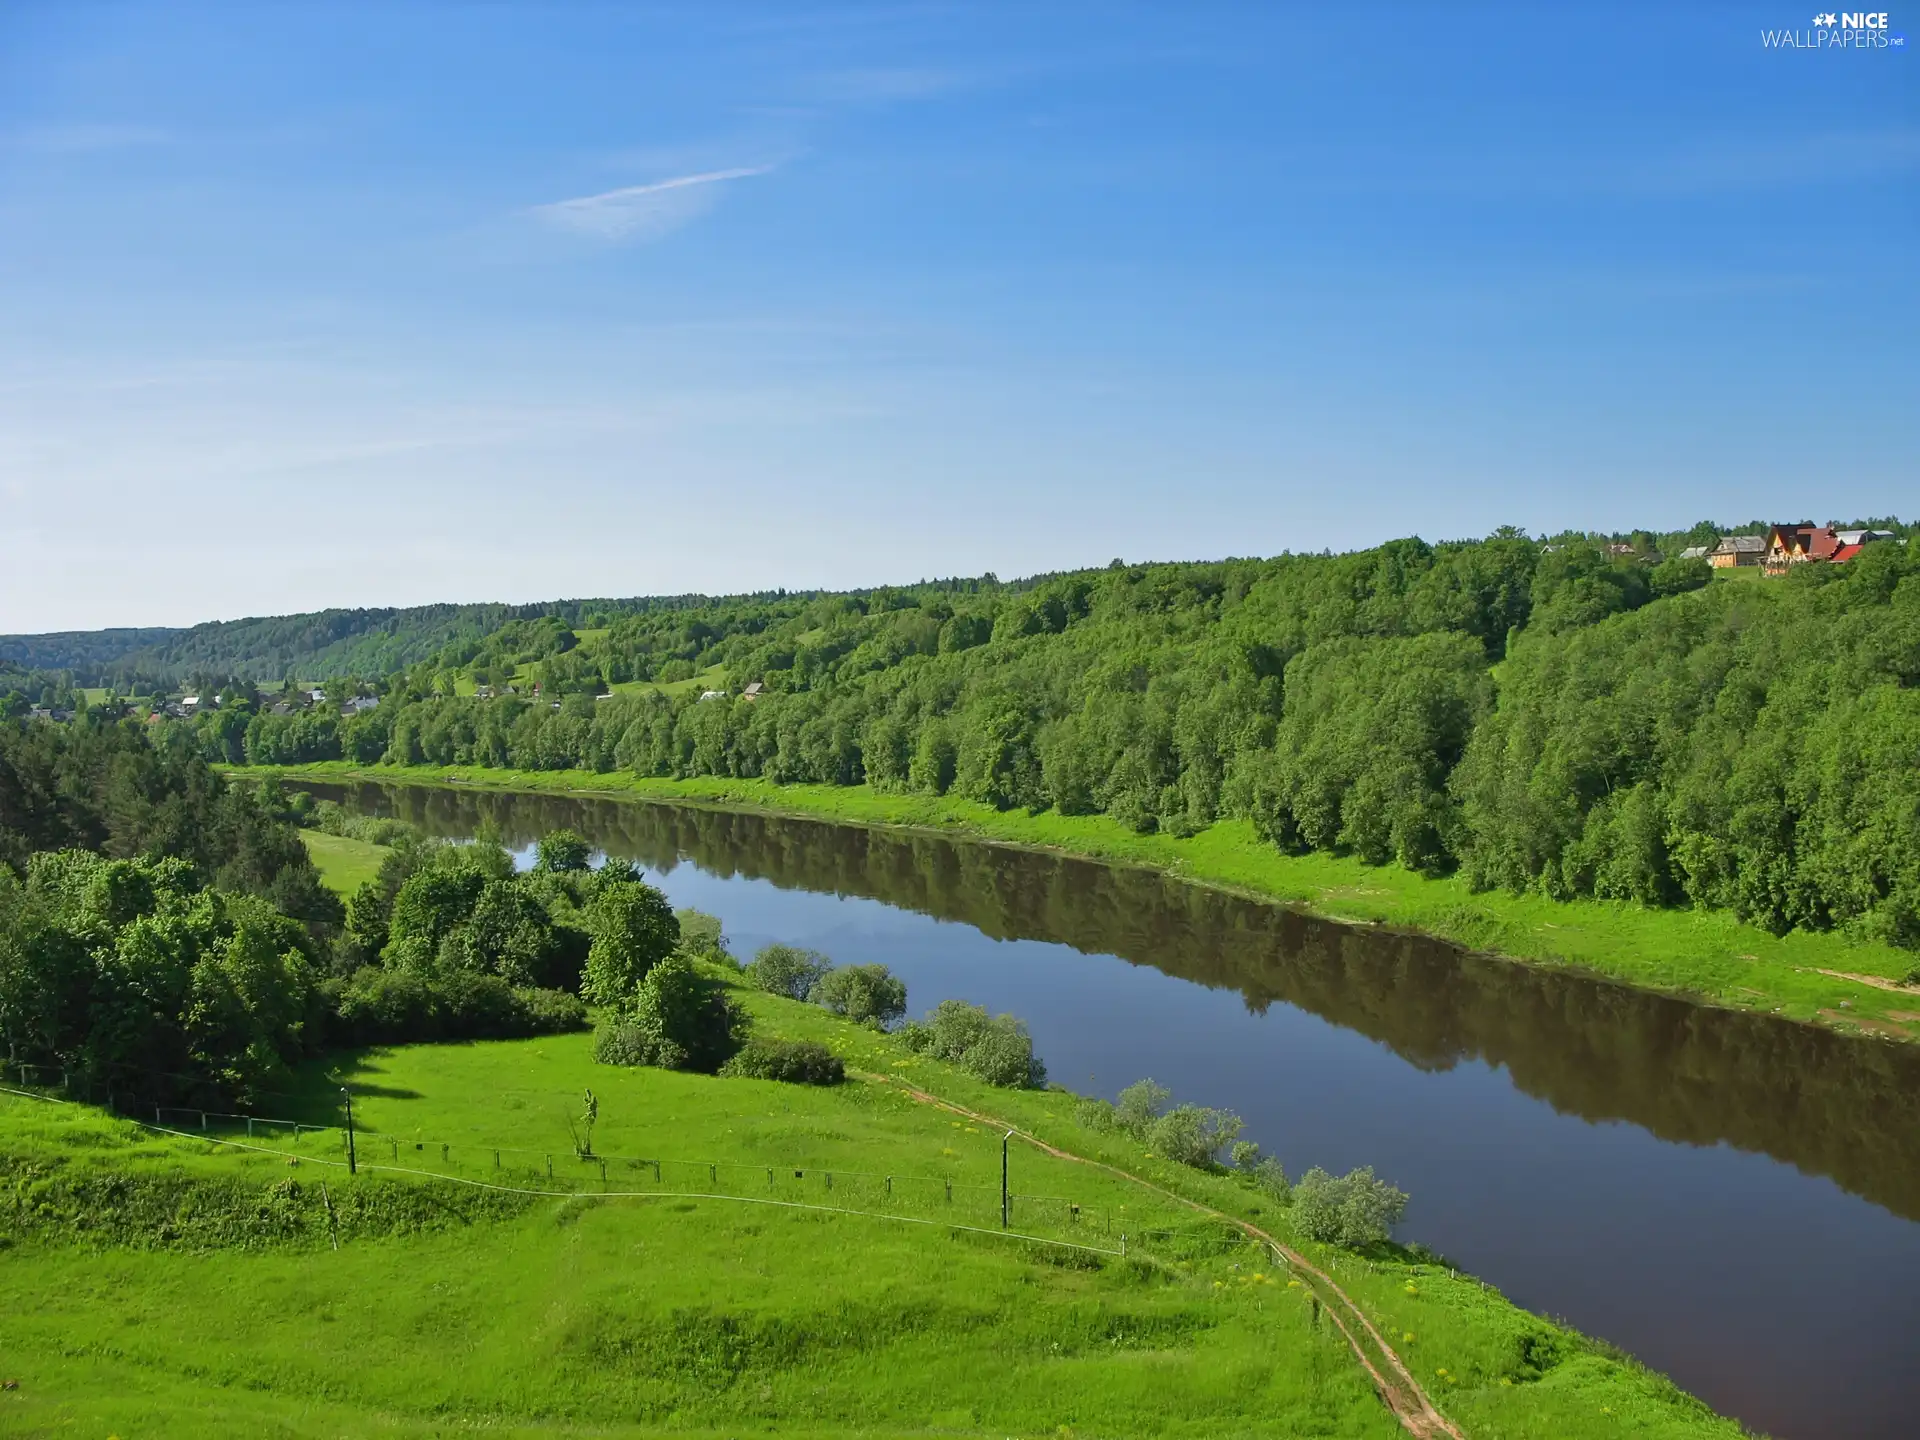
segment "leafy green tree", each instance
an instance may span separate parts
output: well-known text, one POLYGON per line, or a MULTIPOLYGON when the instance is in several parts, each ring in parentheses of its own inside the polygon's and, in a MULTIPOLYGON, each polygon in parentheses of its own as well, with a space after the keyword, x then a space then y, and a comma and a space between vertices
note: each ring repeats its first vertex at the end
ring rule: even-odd
POLYGON ((1183 1103, 1157 1118, 1148 1133, 1147 1142, 1156 1153, 1182 1164, 1203 1169, 1212 1167, 1221 1151, 1232 1145, 1243 1127, 1242 1118, 1230 1112, 1183 1103))
POLYGON ((830 959, 819 952, 776 943, 763 947, 745 969, 746 980, 758 989, 797 1000, 805 1000, 815 985, 833 969, 830 959))
POLYGON ((715 1074, 739 1048, 746 1030, 745 1016, 733 1007, 720 986, 700 975, 686 957, 669 953, 648 970, 615 1020, 603 1030, 596 1044, 596 1057, 604 1063, 648 1065, 715 1074))
POLYGON ((588 928, 592 937, 581 992, 592 1003, 619 1009, 629 1005, 649 973, 674 952, 680 937, 679 925, 665 896, 655 887, 641 883, 609 885, 596 896, 588 910, 588 928))
POLYGON ((564 873, 586 871, 589 867, 591 848, 585 839, 571 829, 558 829, 548 833, 538 842, 535 866, 536 871, 564 873))
POLYGON ((476 868, 447 862, 417 872, 403 884, 393 902, 388 928, 389 939, 381 954, 385 964, 394 969, 429 977, 440 967, 443 943, 468 920, 488 883, 487 874, 476 868))
POLYGON ((843 966, 830 970, 810 987, 807 997, 811 1002, 853 1021, 873 1024, 884 1027, 904 1016, 906 1005, 906 983, 892 974, 884 964, 843 966))
POLYGON ((1294 1187, 1292 1213, 1295 1227, 1310 1239, 1359 1249, 1385 1241, 1402 1218, 1409 1198, 1404 1192, 1376 1177, 1370 1167, 1364 1167, 1337 1178, 1316 1167, 1308 1171, 1294 1187))
POLYGON ((1144 1142, 1171 1099, 1171 1091, 1148 1078, 1133 1083, 1120 1091, 1114 1107, 1114 1118, 1120 1127, 1144 1142))
POLYGON ((498 974, 512 985, 557 988, 555 982, 567 978, 560 973, 562 945, 551 917, 529 886, 516 878, 488 881, 481 890, 468 917, 457 933, 458 943, 455 953, 461 968, 480 973, 498 974))
POLYGON ((1024 1024, 1011 1015, 992 1016, 983 1008, 955 998, 939 1003, 923 1022, 912 1022, 901 1030, 901 1038, 915 1051, 959 1066, 991 1084, 1019 1088, 1044 1088, 1046 1069, 1035 1054, 1031 1036, 1024 1024))

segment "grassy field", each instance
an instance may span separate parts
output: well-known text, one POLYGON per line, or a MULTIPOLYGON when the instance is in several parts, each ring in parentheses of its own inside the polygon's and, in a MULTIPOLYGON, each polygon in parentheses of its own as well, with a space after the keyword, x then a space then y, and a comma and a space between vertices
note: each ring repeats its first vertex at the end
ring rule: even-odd
POLYGON ((314 830, 302 830, 300 834, 324 884, 344 898, 352 894, 362 883, 374 879, 388 848, 364 841, 314 830))
POLYGON ((86 1108, 0 1094, 1 1371, 19 1387, 0 1394, 0 1433, 148 1436, 426 1436, 482 1429, 504 1435, 1389 1436, 1402 1433, 1309 1293, 1269 1252, 1154 1186, 1264 1225, 1327 1271, 1382 1331, 1441 1411, 1478 1440, 1736 1436, 1741 1433, 1656 1376, 1508 1304, 1495 1292, 1401 1251, 1344 1257, 1289 1238, 1283 1210, 1229 1177, 1199 1175, 1076 1122, 1067 1094, 997 1091, 809 1006, 747 994, 759 1030, 830 1042, 859 1073, 844 1087, 815 1089, 594 1065, 589 1035, 336 1056, 282 1104, 313 1122, 332 1120, 333 1071, 355 1087, 360 1175, 346 1174, 336 1128, 234 1147, 142 1129, 86 1108), (1073 1239, 1083 1250, 994 1235, 1002 1132, 984 1114, 1023 1131, 1010 1152, 1015 1231, 1073 1239), (597 1164, 577 1158, 572 1140, 586 1087, 598 1094, 597 1164), (1025 1136, 1121 1168, 1139 1180, 1046 1153, 1025 1136), (972 1117, 915 1097, 908 1084, 979 1113, 972 1117))
POLYGON ((723 685, 727 671, 723 665, 715 665, 707 668, 686 679, 668 682, 640 680, 615 683, 609 686, 610 692, 616 694, 658 693, 671 696, 698 693, 723 685))
POLYGON ((336 780, 348 778, 646 798, 743 807, 872 825, 907 826, 1157 868, 1194 881, 1303 907, 1337 919, 1412 928, 1533 964, 1576 967, 1641 987, 1737 1009, 1778 1013, 1853 1033, 1892 1039, 1920 1039, 1920 988, 1901 984, 1920 956, 1885 945, 1852 943, 1840 935, 1797 932, 1778 938, 1723 913, 1648 909, 1628 904, 1473 892, 1458 878, 1429 879, 1393 866, 1370 867, 1354 859, 1327 855, 1286 856, 1260 840, 1246 821, 1223 821, 1188 839, 1135 834, 1107 817, 1007 812, 951 797, 877 793, 869 787, 781 786, 758 780, 670 780, 574 771, 508 771, 469 767, 363 768, 332 764, 234 773, 336 780))

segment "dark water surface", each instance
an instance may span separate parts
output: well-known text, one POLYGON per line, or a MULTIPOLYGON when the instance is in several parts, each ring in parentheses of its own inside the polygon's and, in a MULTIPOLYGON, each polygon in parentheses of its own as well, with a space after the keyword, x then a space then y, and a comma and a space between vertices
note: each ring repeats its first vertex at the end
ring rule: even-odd
POLYGON ((311 787, 364 813, 397 814, 438 835, 471 836, 485 824, 515 849, 562 825, 647 868, 676 904, 717 913, 741 956, 774 939, 820 949, 842 962, 885 962, 907 980, 912 1014, 954 995, 1026 1019, 1054 1081, 1101 1096, 1150 1075, 1185 1100, 1233 1109, 1289 1172, 1370 1164, 1414 1196, 1403 1232, 1496 1284, 1516 1301, 1616 1343, 1751 1427, 1798 1440, 1891 1440, 1920 1433, 1920 1049, 1662 998, 1577 976, 1531 970, 1422 938, 1338 925, 1135 870, 928 836, 678 806, 411 787, 311 787))

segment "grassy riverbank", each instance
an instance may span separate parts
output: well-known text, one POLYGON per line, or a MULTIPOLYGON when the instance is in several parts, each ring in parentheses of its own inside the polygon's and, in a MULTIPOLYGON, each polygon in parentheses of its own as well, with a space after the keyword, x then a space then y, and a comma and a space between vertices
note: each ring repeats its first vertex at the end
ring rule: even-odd
MULTIPOLYGON (((0 1431, 211 1436, 430 1435, 481 1427, 497 1433, 1079 1436, 1400 1435, 1361 1367, 1310 1294, 1334 1292, 1178 1197, 1254 1222, 1297 1248, 1359 1307, 1442 1412, 1472 1437, 1555 1440, 1622 1435, 1733 1440, 1740 1432, 1661 1379, 1428 1260, 1386 1249, 1364 1259, 1293 1238, 1283 1210, 1242 1184, 1157 1160, 1123 1137, 1081 1128, 1065 1093, 998 1091, 812 1007, 749 993, 759 1031, 827 1042, 859 1072, 846 1086, 817 1089, 594 1065, 589 1036, 371 1051, 330 1062, 357 1090, 359 1176, 341 1168, 341 1131, 253 1139, 253 1150, 158 1134, 85 1108, 0 1095, 0 1190, 8 1262, 0 1268, 0 1369, 20 1386, 0 1396, 0 1431), (1072 1241, 1079 1250, 997 1236, 1000 1131, 987 1117, 1022 1130, 1011 1151, 1015 1230, 1072 1241), (593 1149, 609 1170, 574 1154, 581 1091, 600 1097, 593 1149), (455 1183, 455 1177, 526 1190, 577 1189, 573 1196, 515 1194, 455 1183)), ((334 1083, 316 1066, 308 1093, 281 1098, 297 1118, 331 1123, 334 1083)))
POLYGON ((869 787, 781 786, 758 780, 662 779, 576 771, 515 771, 468 767, 359 767, 338 763, 299 767, 235 769, 229 773, 336 781, 365 780, 682 801, 747 808, 868 825, 905 826, 1158 868, 1183 878, 1307 908, 1337 919, 1414 929, 1533 964, 1577 967, 1636 986, 1738 1009, 1776 1013, 1846 1031, 1885 1038, 1920 1039, 1920 989, 1899 984, 1920 957, 1887 945, 1853 943, 1837 935, 1798 932, 1779 938, 1722 914, 1473 892, 1458 878, 1429 879, 1401 869, 1319 854, 1287 857, 1259 839, 1245 821, 1223 821, 1188 839, 1134 833, 1107 817, 1003 812, 957 798, 877 793, 869 787))

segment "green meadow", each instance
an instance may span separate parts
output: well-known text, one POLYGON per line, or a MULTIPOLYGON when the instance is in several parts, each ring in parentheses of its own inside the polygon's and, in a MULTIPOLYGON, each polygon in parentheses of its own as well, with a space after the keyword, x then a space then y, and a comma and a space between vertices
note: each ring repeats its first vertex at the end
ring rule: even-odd
POLYGON ((594 1064, 590 1035, 343 1053, 313 1067, 279 1105, 304 1131, 163 1111, 164 1132, 73 1103, 0 1095, 1 1334, 0 1433, 127 1436, 726 1435, 875 1436, 1395 1436, 1401 1428, 1332 1321, 1346 1295, 1457 1433, 1476 1437, 1727 1436, 1742 1432, 1623 1356, 1520 1310, 1434 1256, 1384 1245, 1361 1257, 1293 1237, 1284 1207, 1232 1177, 1194 1172, 1078 1122, 1070 1094, 997 1090, 818 1008, 742 991, 759 1032, 828 1042, 855 1073, 844 1086, 815 1088, 594 1064), (338 1082, 354 1089, 358 1174, 346 1171, 338 1082), (1011 1232, 1000 1234, 1001 1127, 1019 1129, 1009 1148, 1011 1232), (1294 1249, 1300 1269, 1233 1223, 1242 1219, 1294 1249), (589 1087, 599 1103, 590 1137, 582 1119, 589 1087))
POLYGON ((349 895, 363 883, 375 879, 388 848, 348 836, 336 835, 314 829, 306 829, 298 832, 324 884, 344 897, 349 895))
POLYGON ((777 785, 763 780, 697 778, 677 780, 583 771, 507 771, 478 767, 363 767, 332 763, 295 767, 234 767, 229 774, 324 780, 357 779, 671 800, 755 809, 870 825, 904 826, 1160 869, 1188 880, 1293 905, 1340 920, 1409 928, 1529 963, 1577 968, 1636 986, 1725 1007, 1772 1013, 1882 1039, 1920 1038, 1920 986, 1904 983, 1915 967, 1912 953, 1885 944, 1857 942, 1837 933, 1797 931, 1778 937, 1723 912, 1650 908, 1628 903, 1472 891, 1460 877, 1429 878, 1396 866, 1371 866, 1349 856, 1284 854, 1258 837, 1248 821, 1221 820, 1190 837, 1136 833, 1109 817, 1002 811, 957 797, 877 792, 870 786, 777 785))

